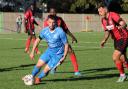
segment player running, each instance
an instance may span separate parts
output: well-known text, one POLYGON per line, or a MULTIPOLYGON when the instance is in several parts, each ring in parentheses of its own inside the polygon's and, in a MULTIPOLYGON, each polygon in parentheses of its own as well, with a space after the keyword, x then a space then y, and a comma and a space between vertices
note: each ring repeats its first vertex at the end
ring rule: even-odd
POLYGON ((34 77, 35 79, 35 84, 39 84, 40 83, 42 78, 45 77, 52 68, 57 65, 58 62, 63 62, 67 54, 68 50, 68 43, 67 38, 65 32, 63 32, 62 28, 58 27, 55 26, 55 20, 54 16, 52 16, 50 15, 48 19, 48 27, 45 28, 41 30, 39 37, 40 38, 37 38, 33 46, 32 52, 30 54, 30 58, 33 58, 34 56, 34 51, 42 39, 46 40, 47 44, 48 42, 48 47, 45 52, 41 55, 37 63, 32 72, 33 79, 34 77), (37 78, 35 78, 35 77, 40 70, 42 66, 46 65, 45 64, 47 65, 45 66, 43 71, 41 72, 37 78))
POLYGON ((98 8, 99 15, 102 16, 102 23, 104 30, 105 31, 103 40, 101 42, 101 47, 105 47, 104 46, 108 39, 110 35, 111 35, 111 36, 114 41, 114 45, 115 51, 114 49, 113 55, 112 57, 115 64, 120 73, 120 76, 118 80, 116 81, 118 82, 122 82, 126 80, 127 78, 127 76, 125 74, 123 64, 127 67, 125 68, 128 68, 128 62, 126 62, 127 57, 126 56, 126 49, 128 45, 128 31, 126 27, 127 27, 127 26, 125 22, 120 16, 120 15, 114 12, 109 12, 106 6, 104 5, 100 5, 98 8))
MULTIPOLYGON (((24 21, 25 29, 25 33, 28 33, 28 38, 27 38, 25 52, 28 53, 29 53, 29 49, 31 41, 34 43, 36 39, 35 31, 35 27, 34 24, 35 24, 40 27, 39 25, 40 24, 36 22, 33 15, 33 10, 34 8, 32 3, 29 8, 25 11, 24 16, 24 21)), ((39 52, 38 48, 35 49, 37 54, 40 54, 40 50, 39 52)))
MULTIPOLYGON (((48 26, 47 21, 49 17, 49 15, 51 15, 55 16, 56 22, 57 24, 56 25, 63 28, 64 32, 69 35, 72 39, 72 43, 75 42, 77 43, 77 40, 74 35, 70 32, 63 19, 60 17, 56 15, 56 10, 54 8, 50 8, 49 14, 45 21, 44 22, 44 27, 47 27, 48 26)), ((74 75, 77 76, 81 76, 81 74, 78 69, 78 65, 76 56, 70 44, 69 47, 69 52, 68 50, 70 57, 70 58, 74 68, 74 73, 75 71, 74 75)), ((52 74, 54 74, 55 70, 50 72, 54 73, 52 74)))

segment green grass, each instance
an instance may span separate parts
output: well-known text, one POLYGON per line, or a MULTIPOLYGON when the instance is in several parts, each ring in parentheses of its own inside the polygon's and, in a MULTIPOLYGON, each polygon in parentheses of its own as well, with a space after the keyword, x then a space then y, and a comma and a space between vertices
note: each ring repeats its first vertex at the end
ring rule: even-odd
MULTIPOLYGON (((31 61, 29 58, 28 54, 25 54, 24 52, 25 40, 27 36, 26 34, 0 34, 0 89, 127 89, 128 83, 128 81, 127 81, 123 83, 116 83, 116 79, 117 80, 119 75, 117 70, 115 67, 111 57, 112 56, 113 48, 113 44, 111 40, 109 40, 105 47, 106 48, 100 48, 99 44, 103 36, 103 32, 83 32, 79 33, 74 33, 78 40, 78 43, 72 45, 77 57, 79 65, 79 69, 83 75, 83 77, 79 78, 78 77, 74 77, 73 72, 73 68, 70 61, 69 56, 67 56, 67 58, 63 64, 57 69, 57 73, 54 75, 50 75, 50 74, 45 78, 43 79, 42 84, 38 85, 29 86, 25 86, 22 80, 21 81, 22 76, 27 75, 25 74, 30 74, 32 70, 35 63, 37 62, 39 55, 36 55, 35 60, 36 61, 31 61)), ((42 41, 40 46, 39 47, 40 51, 43 52, 46 48, 46 43, 42 41)), ((70 38, 68 42, 71 42, 70 38)), ((125 73, 128 73, 127 69, 125 73)))

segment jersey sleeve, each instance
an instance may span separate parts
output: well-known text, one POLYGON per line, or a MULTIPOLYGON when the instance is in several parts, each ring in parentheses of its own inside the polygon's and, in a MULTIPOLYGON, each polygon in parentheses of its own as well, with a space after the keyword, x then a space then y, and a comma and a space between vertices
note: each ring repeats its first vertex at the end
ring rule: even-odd
POLYGON ((29 15, 29 12, 28 11, 24 14, 24 18, 27 19, 28 19, 29 15))
POLYGON ((59 20, 58 23, 58 25, 61 25, 61 26, 65 33, 66 32, 67 34, 67 30, 69 30, 65 22, 62 18, 60 18, 61 22, 61 24, 59 24, 59 20))
POLYGON ((61 42, 62 40, 63 44, 66 44, 68 42, 67 39, 66 33, 64 32, 62 28, 58 28, 60 29, 60 34, 61 42))
POLYGON ((42 29, 39 35, 39 39, 41 40, 44 39, 44 29, 42 29))
POLYGON ((110 14, 112 19, 117 23, 120 23, 118 22, 122 19, 119 14, 115 13, 116 12, 111 12, 110 14))
POLYGON ((34 25, 35 23, 38 27, 39 24, 35 19, 34 17, 34 25))

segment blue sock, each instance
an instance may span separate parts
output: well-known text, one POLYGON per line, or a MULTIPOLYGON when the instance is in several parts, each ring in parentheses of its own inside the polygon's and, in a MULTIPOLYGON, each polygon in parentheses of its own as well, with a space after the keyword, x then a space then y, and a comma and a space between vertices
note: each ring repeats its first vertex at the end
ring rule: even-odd
POLYGON ((39 78, 41 79, 47 75, 45 74, 43 70, 38 77, 39 78))
POLYGON ((32 76, 35 77, 36 75, 40 70, 41 69, 36 66, 34 66, 34 68, 32 72, 32 76))

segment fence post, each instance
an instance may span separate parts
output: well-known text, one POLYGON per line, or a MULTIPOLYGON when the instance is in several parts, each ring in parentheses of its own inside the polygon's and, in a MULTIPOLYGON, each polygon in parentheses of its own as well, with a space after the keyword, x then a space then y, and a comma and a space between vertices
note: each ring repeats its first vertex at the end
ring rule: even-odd
POLYGON ((0 32, 2 32, 3 28, 3 12, 0 12, 0 32))

